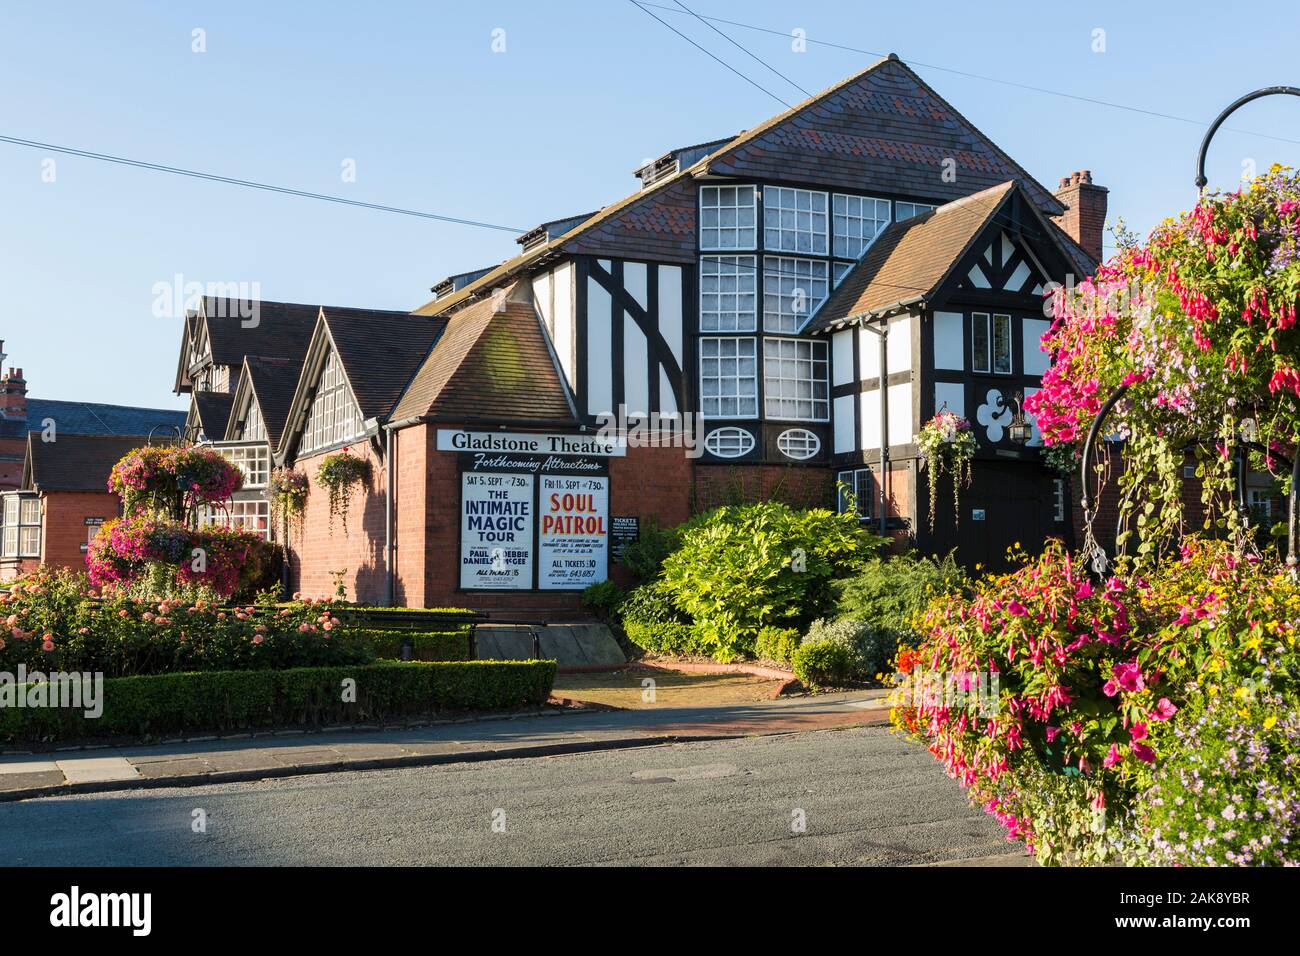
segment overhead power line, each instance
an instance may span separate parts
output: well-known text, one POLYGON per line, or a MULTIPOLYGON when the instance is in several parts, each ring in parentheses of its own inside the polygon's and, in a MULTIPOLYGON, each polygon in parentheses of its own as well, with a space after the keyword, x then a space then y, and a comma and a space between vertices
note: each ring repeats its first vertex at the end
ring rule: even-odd
MULTIPOLYGON (((1209 121, 1196 119, 1122 103, 1082 95, 916 60, 899 54, 900 58, 910 65, 1006 86, 1157 118, 1165 119, 1204 128, 1209 127, 1209 121)), ((705 15, 687 11, 690 15, 702 20, 781 37, 787 40, 791 39, 790 31, 769 28, 730 19, 705 15)), ((837 42, 802 37, 807 43, 878 58, 888 55, 837 42)), ((1299 140, 1253 130, 1224 127, 1227 130, 1300 146, 1299 140)), ((681 15, 678 9, 646 0, 633 0, 644 9, 649 7, 681 15)))
MULTIPOLYGON (((668 23, 648 9, 647 5, 637 0, 629 0, 630 3, 685 41, 757 89, 788 108, 792 105, 722 59, 700 44, 668 23)), ((671 12, 681 12, 674 9, 671 12)))
POLYGON ((71 156, 259 190, 419 218, 519 234, 525 231, 521 228, 399 207, 362 201, 248 180, 90 151, 73 147, 41 142, 0 134, 0 142, 71 156))
POLYGON ((678 7, 688 13, 723 38, 770 71, 801 92, 807 97, 813 97, 812 93, 790 78, 711 23, 707 18, 701 16, 686 6, 679 0, 674 0, 678 7))

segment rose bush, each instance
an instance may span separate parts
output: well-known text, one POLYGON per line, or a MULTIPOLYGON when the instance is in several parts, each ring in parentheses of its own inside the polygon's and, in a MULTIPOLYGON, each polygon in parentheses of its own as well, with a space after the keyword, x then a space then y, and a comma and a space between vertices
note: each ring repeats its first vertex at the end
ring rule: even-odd
POLYGON ((329 602, 302 601, 282 606, 220 606, 204 600, 148 600, 119 593, 99 594, 82 574, 44 569, 13 584, 8 595, 0 595, 0 671, 14 672, 20 663, 30 671, 100 672, 108 677, 188 671, 327 666, 368 661, 372 656, 365 642, 356 641, 335 615, 337 608, 329 602))

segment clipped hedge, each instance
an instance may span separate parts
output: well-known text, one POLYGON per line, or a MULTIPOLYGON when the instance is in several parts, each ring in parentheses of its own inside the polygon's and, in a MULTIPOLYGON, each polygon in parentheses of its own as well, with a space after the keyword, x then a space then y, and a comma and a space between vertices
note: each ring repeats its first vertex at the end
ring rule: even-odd
POLYGON ((354 630, 347 633, 347 639, 369 649, 376 658, 383 660, 400 660, 402 644, 407 640, 412 641, 414 660, 429 662, 471 660, 471 639, 468 627, 455 631, 426 632, 420 631, 377 629, 354 630))
POLYGON ((678 622, 653 622, 624 619, 623 626, 627 638, 640 647, 653 653, 667 655, 693 655, 707 653, 710 646, 707 641, 692 625, 678 622))
POLYGON ((398 630, 447 631, 455 629, 461 625, 459 620, 477 612, 461 608, 414 608, 390 606, 335 606, 335 613, 347 626, 368 630, 398 630))
POLYGON ((105 679, 102 716, 88 720, 82 711, 63 708, 0 708, 0 739, 39 742, 118 736, 160 736, 191 731, 232 731, 279 725, 315 725, 385 720, 405 716, 451 711, 496 710, 543 704, 548 698, 556 675, 555 661, 468 661, 460 662, 384 662, 367 665, 251 671, 178 673, 105 679), (355 702, 344 701, 347 680, 355 680, 355 702))

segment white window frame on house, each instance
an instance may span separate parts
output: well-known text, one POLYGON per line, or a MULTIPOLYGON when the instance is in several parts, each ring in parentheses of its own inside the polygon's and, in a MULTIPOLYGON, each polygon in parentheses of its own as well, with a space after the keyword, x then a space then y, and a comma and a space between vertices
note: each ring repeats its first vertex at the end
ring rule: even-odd
POLYGON ((251 442, 246 444, 234 445, 216 445, 215 450, 233 464, 239 467, 244 476, 244 489, 263 488, 267 485, 271 466, 269 446, 264 442, 251 442))
POLYGON ((1273 516, 1272 502, 1274 497, 1273 489, 1267 488, 1246 488, 1246 505, 1249 510, 1258 510, 1262 517, 1270 520, 1273 516))
POLYGON ((41 554, 41 539, 42 519, 40 498, 32 494, 10 493, 2 496, 0 507, 0 557, 39 558, 41 554))
POLYGON ((859 259, 891 221, 891 206, 890 201, 871 197, 835 193, 833 199, 833 253, 835 257, 859 259))
POLYGON ((301 437, 299 453, 312 452, 360 438, 364 430, 361 415, 334 350, 330 349, 323 365, 312 402, 308 410, 301 437))
POLYGON ((208 506, 202 509, 199 515, 199 523, 204 526, 221 526, 256 531, 269 541, 271 528, 270 519, 270 503, 264 498, 238 498, 229 502, 227 507, 218 509, 208 506))
POLYGON ((763 328, 765 332, 784 333, 797 333, 802 329, 830 295, 830 271, 828 260, 766 255, 763 261, 763 328))
POLYGON ((828 256, 828 193, 819 191, 767 185, 763 187, 764 250, 816 256, 828 256))
POLYGON ((813 432, 805 428, 791 428, 783 431, 777 436, 777 448, 785 457, 798 461, 807 461, 817 456, 821 449, 821 439, 813 432))
POLYGON ((872 517, 872 502, 871 485, 872 473, 870 468, 859 468, 850 470, 840 470, 836 476, 837 504, 837 513, 844 514, 850 511, 846 487, 853 494, 856 513, 860 521, 869 521, 872 517))
POLYGON ((700 338, 700 397, 701 417, 708 419, 754 419, 758 417, 758 387, 759 373, 757 353, 757 339, 753 337, 729 337, 708 336, 700 338))
POLYGON ((699 242, 701 251, 717 251, 756 250, 758 233, 757 218, 757 191, 755 186, 747 184, 702 186, 699 190, 700 233, 699 242))
POLYGON ((245 441, 265 441, 267 437, 265 425, 260 412, 260 407, 256 401, 250 399, 244 419, 240 427, 238 438, 245 441))
POLYGON ((934 204, 918 203, 902 201, 895 202, 895 222, 901 222, 919 215, 927 213, 937 208, 934 204))
POLYGON ((830 410, 829 381, 829 342, 820 340, 768 337, 763 342, 764 364, 764 396, 765 418, 777 421, 805 421, 824 422, 829 420, 830 410))
POLYGON ((993 374, 1012 375, 1013 360, 1012 355, 1012 323, 1010 314, 994 313, 992 317, 990 344, 992 356, 993 374), (1001 344, 999 340, 999 330, 1004 332, 1001 344))
POLYGON ((717 457, 731 459, 743 457, 751 452, 756 444, 753 434, 746 429, 733 426, 726 426, 710 430, 704 441, 706 450, 717 457))
POLYGON ((718 255, 707 255, 700 258, 700 331, 705 332, 755 332, 757 323, 757 263, 755 255, 722 256, 718 255))
POLYGON ((832 263, 832 289, 837 288, 844 278, 851 270, 855 264, 841 261, 836 261, 832 263))

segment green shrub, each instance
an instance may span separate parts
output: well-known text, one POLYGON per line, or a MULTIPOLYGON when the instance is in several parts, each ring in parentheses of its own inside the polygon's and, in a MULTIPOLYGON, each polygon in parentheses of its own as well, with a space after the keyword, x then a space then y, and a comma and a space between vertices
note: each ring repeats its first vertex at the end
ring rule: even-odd
POLYGON ((653 517, 644 520, 640 529, 638 540, 626 545, 623 550, 622 563, 636 575, 639 581, 649 581, 658 575, 665 559, 678 546, 679 532, 675 529, 666 529, 661 527, 653 517))
POLYGON ((448 631, 464 626, 458 620, 475 614, 472 610, 461 608, 435 608, 381 607, 361 605, 334 605, 334 612, 345 624, 367 630, 414 630, 427 632, 448 631))
POLYGON ((623 600, 626 593, 612 579, 592 584, 581 593, 580 600, 583 607, 597 612, 603 617, 612 612, 623 600))
POLYGON ((801 637, 797 629, 789 628, 765 627, 759 631, 756 639, 755 654, 759 659, 773 661, 789 665, 793 660, 794 655, 801 642, 801 637))
POLYGON ((856 618, 893 634, 896 642, 914 645, 920 640, 913 626, 913 619, 922 612, 933 597, 964 589, 969 579, 951 553, 941 559, 913 554, 870 559, 855 576, 835 582, 838 616, 856 618))
POLYGON ((659 578, 641 585, 629 592, 616 610, 617 617, 626 626, 629 622, 638 623, 687 623, 687 618, 673 606, 672 595, 659 578))
POLYGON ((722 507, 696 517, 680 529, 681 545, 663 563, 663 585, 677 608, 691 616, 715 658, 729 661, 751 649, 758 630, 767 625, 799 625, 828 611, 832 605, 830 581, 855 569, 880 539, 860 528, 856 516, 817 509, 797 511, 782 503, 766 502, 761 504, 722 507))
POLYGON ((804 638, 804 643, 829 641, 844 646, 849 656, 851 671, 849 678, 859 680, 870 680, 885 669, 893 658, 897 648, 897 641, 893 633, 873 626, 863 621, 852 618, 843 618, 832 621, 821 619, 813 622, 804 638))
POLYGON ((694 625, 673 621, 665 622, 626 621, 623 626, 628 639, 639 647, 656 654, 689 656, 709 653, 710 648, 694 625))
POLYGON ((382 660, 400 660, 403 643, 408 640, 412 641, 413 661, 465 661, 471 659, 471 642, 469 627, 453 631, 433 632, 398 630, 360 629, 345 632, 346 639, 359 641, 375 657, 382 660))
POLYGON ((851 650, 845 644, 831 640, 803 641, 794 651, 792 664, 794 673, 800 681, 809 686, 838 686, 852 679, 853 663, 851 650))
POLYGON ((102 716, 88 719, 81 710, 62 708, 0 708, 0 740, 51 741, 112 736, 157 736, 188 731, 229 731, 277 725, 311 725, 382 720, 448 711, 492 710, 542 705, 549 696, 557 669, 554 661, 473 661, 430 663, 381 663, 362 666, 259 671, 183 673, 105 679, 102 716), (355 681, 355 702, 345 701, 345 681, 355 681))

